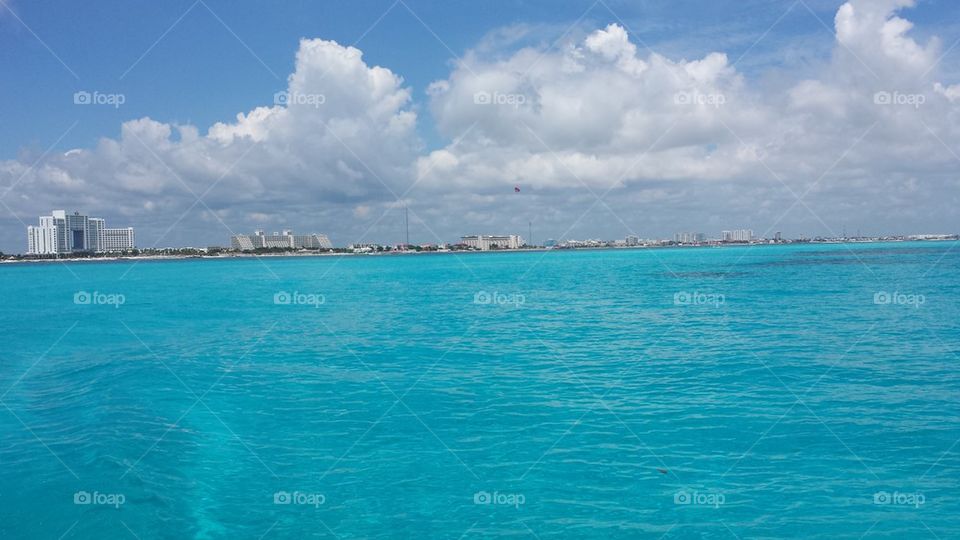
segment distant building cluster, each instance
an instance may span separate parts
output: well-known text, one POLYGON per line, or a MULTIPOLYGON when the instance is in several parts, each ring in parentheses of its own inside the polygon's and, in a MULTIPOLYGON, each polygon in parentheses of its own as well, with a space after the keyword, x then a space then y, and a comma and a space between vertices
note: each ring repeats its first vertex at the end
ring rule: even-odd
POLYGON ((692 232, 675 233, 674 241, 681 244, 692 244, 703 243, 707 241, 706 233, 692 232))
POLYGON ((266 235, 263 230, 258 230, 252 235, 232 235, 231 240, 231 247, 236 250, 250 251, 262 248, 301 249, 332 249, 333 245, 325 234, 296 235, 290 230, 285 230, 281 232, 274 232, 270 235, 266 235))
POLYGON ((571 239, 562 242, 556 243, 555 247, 566 249, 569 248, 590 248, 613 247, 616 241, 597 239, 591 239, 581 240, 571 239))
POLYGON ((485 251, 493 249, 519 249, 525 245, 523 238, 517 235, 471 235, 461 237, 461 243, 469 247, 480 250, 485 251))
POLYGON ((724 231, 722 233, 722 241, 727 242, 751 242, 754 238, 753 230, 749 229, 738 229, 740 230, 724 231))
MULTIPOLYGON (((681 232, 674 235, 673 244, 690 245, 695 245, 711 243, 751 243, 756 240, 753 231, 749 229, 740 229, 738 230, 723 230, 717 239, 708 238, 706 234, 701 232, 681 232)), ((782 239, 778 232, 775 241, 781 241, 782 239)))
POLYGON ((53 210, 50 216, 39 216, 39 226, 27 226, 28 255, 56 255, 85 252, 94 253, 117 252, 135 249, 135 235, 133 227, 121 228, 107 228, 104 219, 82 215, 77 212, 69 214, 64 210, 53 210))
POLYGON ((679 245, 691 246, 708 245, 717 245, 725 243, 732 243, 783 242, 782 235, 778 232, 772 240, 761 240, 756 238, 750 229, 722 231, 719 237, 713 238, 702 232, 676 232, 671 239, 653 239, 641 238, 636 235, 629 235, 620 240, 589 239, 585 240, 579 240, 571 239, 560 241, 549 239, 544 242, 544 248, 568 249, 587 248, 587 249, 606 248, 639 247, 649 247, 679 245))

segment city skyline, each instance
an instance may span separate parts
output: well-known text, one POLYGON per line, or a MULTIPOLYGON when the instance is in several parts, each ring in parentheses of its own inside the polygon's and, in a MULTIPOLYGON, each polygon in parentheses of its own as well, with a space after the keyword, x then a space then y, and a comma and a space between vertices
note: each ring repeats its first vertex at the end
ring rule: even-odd
POLYGON ((956 233, 863 235, 858 229, 855 235, 848 236, 845 231, 839 236, 810 236, 784 237, 780 231, 764 236, 757 236, 752 229, 724 229, 717 234, 683 231, 665 237, 628 235, 622 238, 585 237, 581 240, 569 237, 558 239, 549 237, 539 243, 532 243, 521 235, 511 234, 469 234, 459 236, 459 240, 450 242, 411 242, 408 237, 402 242, 387 243, 354 241, 334 244, 325 233, 294 234, 293 229, 286 228, 267 234, 263 228, 256 228, 252 234, 232 234, 225 245, 215 243, 205 246, 195 243, 179 246, 151 246, 144 249, 136 245, 134 227, 106 228, 104 219, 91 217, 75 211, 71 214, 63 210, 53 210, 50 216, 39 216, 39 226, 31 225, 26 226, 27 250, 22 252, 10 252, 6 255, 44 256, 49 255, 68 255, 72 253, 105 253, 137 250, 149 252, 153 251, 207 249, 242 251, 250 252, 263 249, 318 250, 348 249, 359 247, 387 247, 432 246, 437 247, 462 246, 482 251, 505 249, 568 247, 625 247, 788 242, 817 240, 844 241, 896 239, 921 240, 957 238, 956 233))
POLYGON ((449 242, 473 229, 526 234, 531 221, 540 238, 670 237, 679 230, 720 231, 734 222, 750 223, 757 235, 840 236, 844 229, 869 235, 955 233, 960 100, 959 14, 939 3, 904 0, 721 3, 689 10, 655 4, 572 2, 549 16, 529 2, 506 14, 476 13, 450 21, 449 8, 416 3, 367 2, 364 18, 333 5, 342 29, 315 19, 261 11, 235 12, 219 1, 149 7, 154 13, 130 25, 82 11, 66 19, 46 6, 5 0, 0 15, 0 45, 10 52, 11 87, 0 91, 0 113, 19 127, 0 136, 0 252, 22 251, 22 227, 46 209, 78 204, 98 215, 135 226, 143 246, 211 245, 250 226, 324 231, 341 242, 404 243, 407 231, 418 242, 449 242), (24 109, 13 95, 34 95, 45 107, 24 109), (205 48, 184 49, 196 32, 211 38, 205 48), (129 52, 111 48, 118 38, 132 42, 129 52), (672 24, 690 31, 679 34, 662 29, 672 24), (257 32, 259 21, 271 21, 269 31, 257 32))
POLYGON ((90 217, 77 211, 70 213, 64 210, 53 210, 49 216, 42 216, 38 218, 39 225, 26 226, 27 246, 26 255, 58 255, 88 252, 93 253, 119 252, 135 249, 136 244, 134 227, 112 228, 106 227, 106 221, 102 218, 90 217))
MULTIPOLYGON (((693 229, 668 231, 664 234, 646 234, 629 232, 620 236, 585 235, 575 236, 568 231, 564 237, 558 238, 545 233, 536 245, 542 246, 546 239, 558 243, 580 239, 595 241, 612 242, 619 240, 630 246, 630 238, 661 242, 672 241, 679 243, 702 243, 710 241, 742 242, 754 239, 781 239, 798 240, 814 238, 855 238, 868 237, 875 238, 898 237, 952 236, 959 233, 949 229, 925 232, 884 230, 865 232, 857 228, 853 234, 849 234, 846 226, 829 234, 808 234, 803 232, 787 235, 780 231, 767 230, 764 236, 751 228, 731 229, 726 224, 719 230, 706 232, 693 229)), ((132 246, 133 242, 114 245, 119 239, 111 240, 111 250, 140 248, 153 249, 171 249, 209 247, 236 247, 235 237, 251 237, 264 234, 265 228, 253 227, 254 234, 230 233, 226 242, 216 238, 209 242, 186 238, 184 244, 142 245, 132 246)), ((343 238, 334 243, 326 233, 308 233, 319 238, 314 242, 307 242, 314 247, 342 247, 358 244, 390 246, 402 245, 407 241, 403 238, 404 230, 394 233, 395 238, 382 241, 343 238)), ((417 238, 410 240, 409 245, 455 245, 467 235, 461 233, 448 233, 449 239, 439 239, 435 237, 417 238)), ((40 216, 40 226, 21 223, 20 231, 27 229, 26 243, 21 240, 20 247, 14 246, 0 253, 13 254, 31 254, 31 230, 42 227, 44 216, 40 216)), ((134 227, 108 229, 114 238, 119 234, 133 234, 134 227)), ((272 236, 293 236, 291 227, 284 226, 273 232, 272 236)), ((527 239, 519 234, 508 234, 504 236, 519 238, 522 244, 527 239)), ((495 225, 484 229, 503 229, 495 225)), ((104 218, 89 218, 103 223, 104 218)), ((290 219, 283 219, 280 223, 290 223, 290 219)), ((241 225, 240 230, 251 228, 241 225)))

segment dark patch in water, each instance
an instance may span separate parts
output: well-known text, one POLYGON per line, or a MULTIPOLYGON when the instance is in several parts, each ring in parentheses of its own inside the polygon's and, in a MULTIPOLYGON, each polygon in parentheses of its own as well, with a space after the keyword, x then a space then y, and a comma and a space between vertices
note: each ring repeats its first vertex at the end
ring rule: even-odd
POLYGON ((904 263, 903 257, 918 255, 936 255, 940 252, 948 250, 941 246, 903 248, 899 247, 889 248, 829 250, 817 251, 802 251, 791 254, 791 258, 782 260, 746 263, 747 266, 772 267, 826 265, 896 265, 904 263))
POLYGON ((715 279, 736 278, 748 276, 749 272, 737 271, 694 271, 690 272, 664 272, 658 275, 671 277, 679 279, 715 279))
MULTIPOLYGON (((792 259, 773 261, 747 263, 743 266, 770 267, 803 266, 839 265, 866 264, 866 262, 853 257, 829 260, 796 260, 792 259)), ((879 264, 879 262, 871 260, 870 264, 879 264)))
POLYGON ((839 250, 805 251, 801 251, 791 254, 795 257, 843 257, 856 255, 873 256, 904 255, 931 254, 940 251, 945 251, 949 248, 942 246, 924 246, 926 247, 895 248, 851 248, 839 250))

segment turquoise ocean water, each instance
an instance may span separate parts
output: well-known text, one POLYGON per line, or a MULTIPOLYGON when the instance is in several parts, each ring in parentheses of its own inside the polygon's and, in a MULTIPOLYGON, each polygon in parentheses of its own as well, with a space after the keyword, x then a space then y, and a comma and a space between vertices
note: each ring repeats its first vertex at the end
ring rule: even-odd
POLYGON ((484 254, 7 265, 0 267, 3 340, 0 376, 0 538, 718 538, 958 538, 960 529, 960 245, 923 243, 484 254))

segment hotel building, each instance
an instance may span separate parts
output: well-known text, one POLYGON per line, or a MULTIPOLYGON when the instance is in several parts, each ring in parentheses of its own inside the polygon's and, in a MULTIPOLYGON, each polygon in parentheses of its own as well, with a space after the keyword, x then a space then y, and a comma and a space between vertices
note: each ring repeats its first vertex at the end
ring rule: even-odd
POLYGON ((706 242, 706 236, 704 233, 690 232, 682 232, 674 234, 674 242, 682 244, 693 244, 702 243, 706 242))
POLYGON ((263 230, 258 230, 252 235, 232 235, 231 240, 231 247, 236 250, 249 251, 261 248, 317 249, 332 249, 333 245, 325 234, 294 235, 291 230, 285 230, 280 233, 275 231, 270 235, 266 235, 263 230))
POLYGON ((508 235, 504 236, 492 235, 472 235, 461 237, 461 243, 470 247, 481 250, 500 249, 517 249, 525 245, 523 238, 517 235, 508 235))
POLYGON ((126 228, 104 228, 102 234, 101 240, 99 241, 100 251, 108 252, 115 251, 121 251, 134 248, 135 243, 135 233, 131 226, 126 228))
POLYGON ((753 230, 747 229, 739 229, 741 230, 726 231, 722 231, 722 238, 724 242, 750 242, 754 239, 753 230))
POLYGON ((75 212, 70 214, 63 210, 53 210, 50 216, 39 216, 39 226, 27 226, 28 255, 52 255, 82 252, 92 252, 97 253, 129 250, 135 248, 135 236, 133 227, 112 229, 105 226, 105 220, 101 218, 92 218, 75 212))

